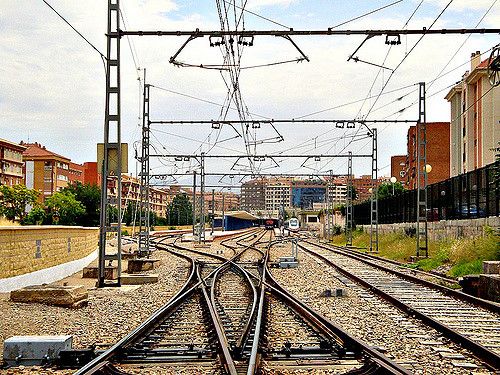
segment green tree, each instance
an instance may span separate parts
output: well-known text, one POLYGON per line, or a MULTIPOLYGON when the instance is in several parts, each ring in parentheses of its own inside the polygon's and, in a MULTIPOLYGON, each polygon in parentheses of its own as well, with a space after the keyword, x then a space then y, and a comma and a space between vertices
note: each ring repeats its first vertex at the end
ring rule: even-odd
POLYGON ((22 225, 41 225, 44 221, 46 218, 46 213, 43 207, 39 205, 37 205, 25 216, 21 222, 22 225))
POLYGON ((190 201, 186 194, 177 194, 169 206, 168 209, 170 221, 170 225, 186 225, 192 223, 192 206, 190 201))
POLYGON ((126 226, 128 226, 132 225, 134 213, 133 206, 131 202, 130 201, 127 205, 127 206, 123 215, 123 221, 125 222, 126 226))
POLYGON ((378 199, 382 199, 393 196, 393 187, 394 189, 394 195, 396 195, 404 191, 404 187, 399 181, 395 183, 394 184, 389 182, 380 184, 377 191, 378 193, 378 199))
POLYGON ((81 202, 77 200, 74 194, 69 191, 60 191, 45 200, 45 205, 46 203, 48 213, 52 220, 52 224, 72 225, 76 225, 78 219, 85 214, 85 208, 81 202))
POLYGON ((76 224, 83 226, 99 226, 100 220, 99 214, 100 212, 100 189, 97 185, 83 184, 80 182, 75 182, 60 190, 63 192, 69 192, 73 194, 77 200, 83 204, 85 211, 84 213, 76 218, 76 224))
POLYGON ((0 188, 0 215, 4 216, 9 220, 13 221, 17 218, 22 221, 26 215, 26 205, 34 205, 40 193, 35 190, 26 188, 26 186, 22 185, 9 186, 1 185, 0 188))

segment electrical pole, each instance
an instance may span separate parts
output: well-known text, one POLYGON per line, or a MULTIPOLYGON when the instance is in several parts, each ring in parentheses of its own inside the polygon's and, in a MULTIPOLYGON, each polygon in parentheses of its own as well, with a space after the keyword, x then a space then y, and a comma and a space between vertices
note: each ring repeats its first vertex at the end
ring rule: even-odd
POLYGON ((100 221, 97 287, 110 286, 120 286, 121 282, 121 191, 122 184, 121 177, 122 170, 121 159, 121 129, 120 66, 120 29, 119 0, 108 0, 107 31, 106 80, 104 138, 103 157, 101 171, 101 190, 100 221), (105 282, 105 260, 117 260, 117 279, 116 283, 105 282), (117 255, 106 255, 106 243, 108 236, 111 232, 117 235, 117 255), (116 178, 117 188, 116 198, 108 197, 108 182, 112 182, 116 178), (117 223, 113 224, 110 217, 112 210, 116 205, 117 223), (113 127, 116 133, 114 141, 109 137, 113 127), (115 163, 110 162, 115 158, 115 163))
POLYGON ((212 201, 211 214, 212 218, 211 219, 211 235, 213 236, 214 231, 215 217, 215 189, 212 189, 212 201))
POLYGON ((192 233, 194 237, 196 234, 196 216, 197 218, 196 211, 196 175, 197 175, 196 171, 193 171, 193 185, 192 204, 192 233))
MULTIPOLYGON (((348 159, 347 186, 346 213, 345 231, 346 235, 346 246, 352 246, 352 240, 353 218, 353 180, 352 161, 352 157, 350 157, 348 159)), ((351 156, 352 154, 350 151, 349 154, 351 156)))
POLYGON ((371 205, 370 236, 370 252, 378 253, 378 189, 377 185, 378 181, 378 177, 377 156, 378 152, 377 145, 377 129, 373 127, 372 132, 372 160, 371 183, 371 187, 372 191, 371 196, 371 205))
POLYGON ((204 205, 205 183, 205 153, 202 151, 200 159, 201 168, 200 185, 200 216, 199 237, 198 242, 201 243, 202 241, 205 242, 205 209, 204 205))
POLYGON ((427 183, 428 183, 426 155, 426 101, 425 82, 421 82, 419 85, 419 120, 416 125, 417 165, 417 210, 416 217, 416 254, 417 258, 423 256, 428 258, 428 233, 427 210, 427 183))
POLYGON ((146 83, 146 69, 144 69, 144 81, 143 104, 143 115, 142 138, 141 170, 140 187, 140 218, 139 226, 139 248, 138 257, 148 256, 149 258, 151 252, 150 247, 150 239, 149 235, 150 227, 150 200, 149 177, 150 169, 149 171, 150 161, 149 157, 150 135, 149 110, 149 105, 150 85, 146 83))
POLYGON ((223 191, 222 193, 222 231, 224 231, 225 212, 225 196, 223 191))

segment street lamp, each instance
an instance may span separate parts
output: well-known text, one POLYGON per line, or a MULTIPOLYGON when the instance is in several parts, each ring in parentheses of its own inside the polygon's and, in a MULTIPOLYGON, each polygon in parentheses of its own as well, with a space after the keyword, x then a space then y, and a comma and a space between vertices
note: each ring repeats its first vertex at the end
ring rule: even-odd
POLYGON ((424 168, 426 173, 428 174, 429 173, 432 171, 432 166, 430 164, 426 164, 424 168))
POLYGON ((395 193, 395 189, 394 185, 397 181, 397 178, 393 176, 390 179, 391 184, 392 182, 392 193, 393 197, 395 193))

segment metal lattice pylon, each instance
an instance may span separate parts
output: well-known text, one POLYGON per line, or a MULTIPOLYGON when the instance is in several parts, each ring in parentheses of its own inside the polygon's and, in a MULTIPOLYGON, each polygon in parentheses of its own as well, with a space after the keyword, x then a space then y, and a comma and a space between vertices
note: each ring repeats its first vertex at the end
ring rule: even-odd
POLYGON ((425 83, 421 82, 419 85, 419 120, 416 126, 417 148, 417 197, 416 230, 416 253, 417 257, 428 257, 428 234, 427 211, 427 186, 428 182, 427 169, 426 136, 426 120, 425 83))
MULTIPOLYGON (((150 164, 149 150, 150 146, 150 124, 149 119, 150 97, 150 85, 145 83, 144 83, 143 106, 142 146, 141 160, 140 189, 140 210, 139 214, 140 218, 139 237, 139 257, 149 256, 151 252, 150 247, 150 192, 149 186, 150 164)), ((145 80, 145 72, 144 70, 144 82, 145 80)))
POLYGON ((371 201, 370 218, 371 216, 370 225, 370 251, 378 253, 378 186, 377 188, 378 180, 377 182, 378 176, 377 159, 378 155, 377 136, 377 129, 373 127, 372 132, 372 160, 371 183, 371 187, 372 191, 371 196, 371 201))
POLYGON ((108 0, 107 34, 106 79, 105 117, 104 130, 104 145, 101 175, 100 233, 99 240, 98 267, 98 278, 97 287, 112 286, 120 286, 121 280, 121 175, 122 168, 121 161, 121 125, 120 112, 121 108, 120 93, 120 29, 119 0, 108 0), (105 281, 105 261, 117 261, 117 282, 105 281), (116 254, 106 254, 106 243, 110 233, 117 236, 116 254), (108 184, 113 184, 116 178, 116 197, 110 197, 108 193, 108 184), (114 143, 110 136, 113 129, 115 133, 114 143), (112 217, 114 212, 117 217, 112 217), (113 220, 118 221, 113 224, 113 220))
POLYGON ((346 242, 346 246, 352 246, 352 240, 353 218, 353 184, 352 177, 353 179, 352 162, 352 152, 349 151, 348 165, 347 180, 347 186, 346 209, 346 219, 345 226, 346 242))
POLYGON ((201 171, 200 176, 200 202, 199 206, 200 210, 200 222, 198 234, 198 242, 205 242, 205 201, 204 197, 205 191, 205 153, 203 152, 201 153, 200 162, 201 171))

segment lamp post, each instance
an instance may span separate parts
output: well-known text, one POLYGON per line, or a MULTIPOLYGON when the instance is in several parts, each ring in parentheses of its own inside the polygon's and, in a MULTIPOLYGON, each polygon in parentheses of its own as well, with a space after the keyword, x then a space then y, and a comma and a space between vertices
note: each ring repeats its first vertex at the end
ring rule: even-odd
POLYGON ((392 194, 394 197, 395 193, 395 188, 394 184, 397 182, 397 178, 393 176, 390 179, 391 184, 392 182, 392 194))

